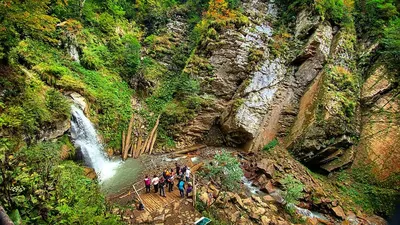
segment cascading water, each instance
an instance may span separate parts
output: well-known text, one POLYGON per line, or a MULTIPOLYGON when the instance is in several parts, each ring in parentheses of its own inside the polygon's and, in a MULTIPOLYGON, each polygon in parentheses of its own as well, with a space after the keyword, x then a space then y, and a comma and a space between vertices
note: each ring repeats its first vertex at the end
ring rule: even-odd
POLYGON ((84 160, 87 165, 93 168, 96 172, 100 181, 103 181, 113 176, 116 172, 117 167, 120 165, 120 161, 111 161, 104 155, 103 147, 100 143, 95 129, 93 125, 87 117, 86 117, 81 109, 73 105, 71 107, 72 114, 71 127, 71 135, 75 146, 80 148, 83 155, 84 160))

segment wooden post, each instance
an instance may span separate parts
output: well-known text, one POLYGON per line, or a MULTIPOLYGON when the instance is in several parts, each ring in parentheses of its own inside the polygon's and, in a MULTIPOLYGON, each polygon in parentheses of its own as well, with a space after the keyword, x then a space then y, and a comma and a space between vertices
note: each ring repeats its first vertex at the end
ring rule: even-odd
POLYGON ((142 199, 141 198, 135 187, 135 185, 132 185, 133 188, 138 197, 138 198, 143 205, 145 206, 142 199))
POLYGON ((196 188, 195 179, 195 175, 193 172, 192 178, 193 176, 192 180, 193 178, 193 199, 192 197, 193 201, 193 205, 195 208, 196 202, 196 188))

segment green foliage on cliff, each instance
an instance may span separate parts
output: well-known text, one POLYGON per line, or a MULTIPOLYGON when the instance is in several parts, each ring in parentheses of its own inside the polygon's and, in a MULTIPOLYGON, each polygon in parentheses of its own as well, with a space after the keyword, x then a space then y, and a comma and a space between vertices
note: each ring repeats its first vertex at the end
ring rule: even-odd
POLYGON ((106 208, 104 197, 100 194, 98 184, 84 176, 83 168, 73 162, 60 160, 61 154, 66 154, 61 149, 69 149, 72 147, 67 138, 63 138, 55 142, 42 143, 37 145, 27 146, 21 142, 0 138, 0 159, 1 163, 0 170, 1 175, 0 180, 1 185, 0 204, 4 206, 7 211, 18 211, 24 224, 72 224, 76 223, 89 224, 117 224, 119 223, 117 218, 108 214, 106 208))

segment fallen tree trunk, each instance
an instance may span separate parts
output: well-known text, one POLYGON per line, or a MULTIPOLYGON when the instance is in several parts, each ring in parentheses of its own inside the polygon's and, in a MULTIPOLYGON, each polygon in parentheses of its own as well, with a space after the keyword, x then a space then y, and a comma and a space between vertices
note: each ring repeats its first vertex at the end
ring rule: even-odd
POLYGON ((157 130, 154 136, 152 141, 151 142, 149 154, 150 156, 152 153, 152 149, 153 151, 154 146, 157 136, 157 130))
POLYGON ((159 115, 153 128, 149 135, 149 136, 145 145, 144 153, 145 152, 150 152, 150 147, 152 143, 153 139, 154 136, 159 124, 159 120, 161 115, 159 115))
POLYGON ((121 154, 123 157, 125 145, 125 131, 122 131, 122 141, 121 154))
POLYGON ((206 147, 206 145, 194 145, 196 146, 192 146, 186 149, 185 149, 178 151, 173 152, 171 153, 177 154, 181 154, 191 152, 202 149, 206 147))
POLYGON ((131 145, 131 137, 133 125, 134 119, 133 113, 128 127, 128 131, 127 133, 125 143, 124 141, 125 145, 123 155, 123 160, 126 160, 128 153, 129 149, 129 145, 131 145))
POLYGON ((14 224, 7 214, 2 206, 0 206, 0 224, 5 225, 14 225, 14 224))
POLYGON ((136 154, 136 158, 140 156, 141 152, 142 144, 142 138, 140 135, 138 139, 137 150, 136 148, 137 153, 136 154))

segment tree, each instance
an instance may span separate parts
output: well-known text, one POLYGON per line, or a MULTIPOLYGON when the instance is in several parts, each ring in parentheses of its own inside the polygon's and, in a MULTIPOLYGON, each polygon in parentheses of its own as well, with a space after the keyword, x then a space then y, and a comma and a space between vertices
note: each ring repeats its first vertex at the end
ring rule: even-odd
POLYGON ((219 194, 223 191, 235 191, 239 190, 240 186, 240 181, 244 175, 239 163, 238 159, 234 157, 226 151, 222 151, 222 153, 215 155, 214 160, 210 164, 205 167, 209 171, 205 176, 219 183, 221 188, 219 194))

